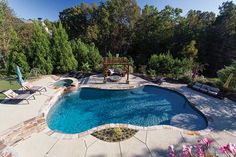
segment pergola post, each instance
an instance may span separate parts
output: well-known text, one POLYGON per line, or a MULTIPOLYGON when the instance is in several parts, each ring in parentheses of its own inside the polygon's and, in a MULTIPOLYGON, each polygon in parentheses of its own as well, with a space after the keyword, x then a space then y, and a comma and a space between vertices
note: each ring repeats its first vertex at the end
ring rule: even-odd
POLYGON ((127 78, 126 83, 129 84, 129 65, 128 63, 127 70, 127 78))
POLYGON ((106 83, 107 79, 106 81, 107 73, 107 68, 106 64, 103 64, 103 72, 104 78, 103 82, 106 83))

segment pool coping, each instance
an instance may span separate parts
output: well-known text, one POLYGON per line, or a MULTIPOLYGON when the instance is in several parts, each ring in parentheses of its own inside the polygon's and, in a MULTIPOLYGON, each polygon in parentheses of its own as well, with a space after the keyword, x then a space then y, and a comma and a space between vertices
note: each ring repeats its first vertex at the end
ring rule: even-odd
MULTIPOLYGON (((194 131, 173 126, 169 125, 157 125, 145 127, 128 124, 120 124, 116 123, 116 124, 113 123, 101 125, 88 130, 83 132, 71 134, 63 133, 56 131, 51 130, 47 124, 45 129, 43 132, 53 137, 60 139, 71 139, 83 137, 91 134, 97 131, 103 130, 103 129, 120 127, 133 129, 137 130, 141 130, 150 131, 162 129, 171 129, 179 131, 185 134, 192 135, 200 135, 204 136, 205 135, 210 134, 214 127, 213 121, 210 120, 210 117, 203 113, 205 112, 198 108, 197 107, 197 106, 190 102, 188 98, 183 94, 175 89, 168 88, 159 86, 159 85, 151 83, 141 83, 143 84, 134 85, 126 87, 116 88, 105 87, 92 85, 89 84, 85 85, 78 85, 78 87, 76 91, 80 88, 94 88, 98 89, 117 90, 134 89, 139 87, 151 85, 149 86, 155 86, 160 88, 169 90, 181 95, 182 96, 186 99, 192 107, 204 117, 207 123, 207 127, 205 129, 197 131, 194 131)), ((52 106, 61 98, 61 96, 65 94, 66 87, 62 88, 59 88, 57 92, 46 101, 39 111, 39 115, 42 115, 46 122, 46 119, 47 115, 52 106)))

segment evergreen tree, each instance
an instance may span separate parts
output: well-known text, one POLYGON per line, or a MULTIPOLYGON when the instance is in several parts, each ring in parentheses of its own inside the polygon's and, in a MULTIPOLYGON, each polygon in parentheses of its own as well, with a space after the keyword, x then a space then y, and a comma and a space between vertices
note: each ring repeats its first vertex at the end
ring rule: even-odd
POLYGON ((83 65, 83 64, 87 63, 89 59, 88 56, 89 50, 86 44, 84 43, 79 39, 75 41, 72 41, 72 45, 74 56, 75 54, 76 59, 78 62, 78 69, 81 70, 81 69, 83 65))
POLYGON ((11 38, 9 45, 10 45, 9 48, 8 65, 7 68, 8 74, 15 74, 16 65, 18 65, 21 69, 22 73, 26 73, 29 72, 29 66, 27 62, 27 59, 24 53, 23 53, 19 38, 18 37, 16 32, 11 28, 10 30, 11 38))
POLYGON ((86 44, 79 39, 77 41, 73 41, 72 43, 73 51, 78 62, 78 66, 81 71, 82 69, 82 67, 86 64, 88 64, 90 66, 91 70, 98 71, 102 62, 102 56, 101 56, 99 51, 98 48, 96 48, 94 43, 88 44, 86 44))
POLYGON ((32 67, 34 68, 38 68, 42 74, 49 74, 52 72, 53 68, 51 59, 50 48, 50 44, 49 37, 48 33, 47 33, 39 22, 35 20, 34 23, 33 33, 32 38, 31 50, 30 55, 32 62, 32 67))
POLYGON ((53 60, 54 58, 53 63, 55 72, 59 72, 62 73, 74 70, 78 69, 77 68, 77 61, 75 58, 73 53, 72 52, 71 44, 68 40, 68 36, 63 27, 62 26, 61 22, 59 22, 58 27, 53 26, 53 33, 52 44, 53 60))

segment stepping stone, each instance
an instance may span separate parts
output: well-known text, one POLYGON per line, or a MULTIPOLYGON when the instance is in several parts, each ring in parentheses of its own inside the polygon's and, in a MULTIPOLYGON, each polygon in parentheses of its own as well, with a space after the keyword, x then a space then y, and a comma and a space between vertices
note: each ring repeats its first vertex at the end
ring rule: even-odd
POLYGON ((84 157, 86 152, 86 149, 84 141, 80 139, 74 139, 72 140, 61 140, 56 143, 48 153, 46 156, 47 157, 84 157))
POLYGON ((125 141, 120 142, 121 151, 122 155, 122 157, 132 157, 130 156, 137 157, 141 157, 143 156, 148 157, 152 157, 151 153, 150 152, 145 144, 139 140, 133 137, 132 138, 125 141))
POLYGON ((151 131, 147 131, 147 146, 151 152, 153 157, 166 156, 168 156, 168 146, 170 145, 174 145, 175 149, 179 149, 182 148, 183 138, 180 133, 179 131, 171 129, 160 129, 162 130, 151 131))
POLYGON ((43 133, 36 133, 38 134, 33 134, 30 138, 24 141, 18 143, 14 148, 14 149, 18 154, 21 157, 42 157, 46 155, 52 147, 57 141, 58 140, 54 138, 47 135, 43 133))
POLYGON ((118 142, 114 143, 106 142, 99 140, 98 140, 88 148, 86 155, 86 157, 121 157, 120 152, 119 144, 118 142))
POLYGON ((146 131, 139 130, 134 136, 138 139, 144 143, 146 143, 146 135, 147 135, 146 131))

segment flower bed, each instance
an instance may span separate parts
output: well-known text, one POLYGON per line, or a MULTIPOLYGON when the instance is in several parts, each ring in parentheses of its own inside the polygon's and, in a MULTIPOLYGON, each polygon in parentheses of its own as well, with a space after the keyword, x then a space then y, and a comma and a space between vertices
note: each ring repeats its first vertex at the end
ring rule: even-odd
POLYGON ((212 147, 212 140, 208 138, 203 138, 203 139, 198 141, 198 144, 194 145, 183 145, 183 148, 181 153, 179 154, 176 153, 173 145, 169 146, 169 157, 190 157, 218 157, 222 156, 231 157, 236 157, 236 144, 232 144, 230 143, 226 145, 219 148, 218 150, 212 147))
POLYGON ((92 133, 93 136, 101 140, 108 142, 119 142, 130 138, 134 136, 138 131, 139 130, 136 130, 128 128, 107 128, 109 129, 105 129, 92 133))

